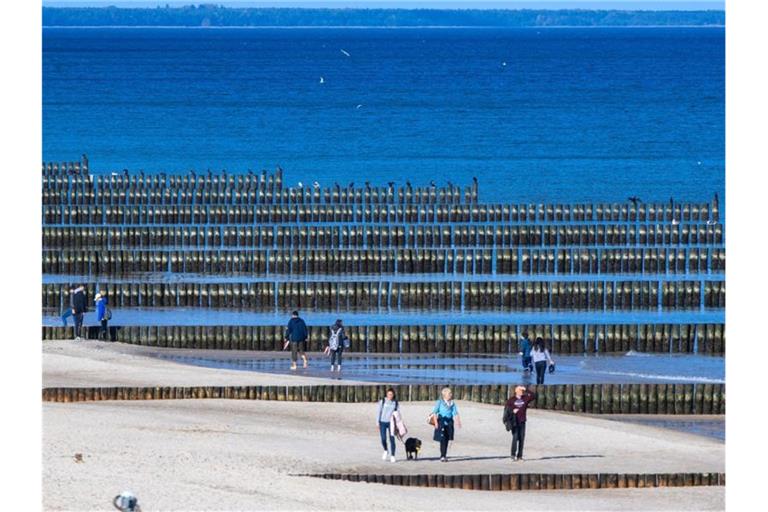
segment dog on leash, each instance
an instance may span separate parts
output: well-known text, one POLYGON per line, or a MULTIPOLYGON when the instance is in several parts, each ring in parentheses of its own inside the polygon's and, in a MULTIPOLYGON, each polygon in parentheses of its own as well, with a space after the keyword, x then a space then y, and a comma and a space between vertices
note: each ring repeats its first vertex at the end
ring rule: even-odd
POLYGON ((406 455, 408 460, 414 459, 418 459, 418 454, 421 448, 422 443, 420 439, 411 437, 411 438, 406 439, 405 444, 406 455))

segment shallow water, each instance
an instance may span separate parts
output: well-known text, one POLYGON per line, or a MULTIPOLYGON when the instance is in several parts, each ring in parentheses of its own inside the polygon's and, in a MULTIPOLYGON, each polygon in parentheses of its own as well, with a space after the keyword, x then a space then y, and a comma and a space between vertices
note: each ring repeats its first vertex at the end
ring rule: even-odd
POLYGON ((671 418, 667 416, 661 417, 651 416, 647 418, 635 417, 629 418, 608 418, 613 420, 669 429, 698 435, 725 441, 725 418, 689 419, 691 418, 681 419, 671 418))
MULTIPOLYGON (((500 384, 535 383, 535 377, 522 370, 520 356, 372 356, 349 354, 344 357, 343 372, 340 376, 329 371, 329 358, 319 354, 310 354, 310 368, 298 370, 298 374, 319 377, 337 377, 341 380, 350 380, 400 384, 500 384)), ((643 354, 631 352, 623 355, 555 356, 556 372, 546 375, 546 384, 632 383, 723 383, 725 376, 724 357, 687 354, 643 354)), ((157 357, 185 364, 207 367, 283 374, 289 372, 289 357, 277 358, 270 355, 254 358, 235 357, 228 355, 199 357, 163 354, 159 353, 157 357)))
MULTIPOLYGON (((725 310, 659 311, 595 311, 577 312, 555 311, 510 312, 506 311, 491 312, 449 311, 430 312, 420 311, 394 311, 382 310, 378 312, 302 312, 302 316, 308 325, 332 325, 341 315, 346 325, 437 325, 446 324, 465 325, 469 324, 498 325, 548 324, 559 325, 590 324, 687 324, 721 323, 725 321, 725 310)), ((121 308, 113 310, 112 325, 125 326, 153 325, 158 326, 182 326, 197 325, 208 326, 225 325, 266 326, 287 324, 291 311, 279 311, 272 313, 260 313, 230 309, 196 308, 121 308)), ((61 320, 56 312, 46 311, 42 319, 43 326, 61 326, 61 320)), ((85 314, 85 325, 97 325, 95 312, 85 314)))

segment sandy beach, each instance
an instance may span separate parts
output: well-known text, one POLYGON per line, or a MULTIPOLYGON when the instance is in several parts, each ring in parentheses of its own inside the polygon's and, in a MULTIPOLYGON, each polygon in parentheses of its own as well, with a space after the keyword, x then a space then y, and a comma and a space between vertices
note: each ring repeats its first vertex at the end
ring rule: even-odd
MULTIPOLYGON (((47 510, 109 510, 111 497, 128 488, 137 494, 145 510, 429 510, 438 506, 447 510, 509 510, 512 498, 517 510, 723 510, 724 487, 505 492, 412 488, 325 480, 294 475, 325 472, 412 473, 573 472, 616 472, 639 473, 724 471, 724 443, 702 437, 648 426, 621 423, 597 417, 538 410, 530 411, 525 462, 513 463, 508 458, 510 439, 501 422, 502 407, 459 401, 464 424, 448 454, 452 458, 446 465, 437 461, 438 448, 424 419, 432 404, 428 402, 402 402, 402 410, 412 435, 424 441, 420 461, 383 462, 375 422, 375 404, 208 400, 125 401, 43 404, 44 505, 47 510), (75 453, 83 454, 83 462, 75 461, 75 453)), ((335 382, 287 374, 283 376, 192 367, 148 357, 146 348, 115 344, 61 341, 44 343, 44 385, 51 386, 108 385, 230 385, 335 382)), ((400 442, 398 459, 405 458, 400 442)))

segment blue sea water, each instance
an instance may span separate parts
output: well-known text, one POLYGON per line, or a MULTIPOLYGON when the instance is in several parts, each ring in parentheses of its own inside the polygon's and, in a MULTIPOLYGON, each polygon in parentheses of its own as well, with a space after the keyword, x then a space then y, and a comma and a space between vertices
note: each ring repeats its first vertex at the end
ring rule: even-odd
POLYGON ((456 29, 47 29, 43 30, 43 160, 73 160, 87 152, 93 171, 219 169, 235 172, 283 166, 288 185, 299 181, 397 183, 469 183, 477 175, 483 201, 624 201, 629 194, 665 202, 670 197, 703 201, 724 190, 724 28, 456 29))

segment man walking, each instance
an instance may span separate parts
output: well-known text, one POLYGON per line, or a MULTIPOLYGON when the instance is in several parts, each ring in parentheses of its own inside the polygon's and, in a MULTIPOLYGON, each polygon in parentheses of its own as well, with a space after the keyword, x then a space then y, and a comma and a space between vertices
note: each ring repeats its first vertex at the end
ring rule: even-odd
POLYGON ((297 354, 301 356, 304 368, 308 368, 308 360, 305 353, 306 349, 306 343, 308 336, 308 330, 304 320, 299 317, 298 311, 292 311, 292 317, 287 326, 285 337, 285 343, 283 349, 284 351, 290 343, 291 347, 291 370, 297 370, 297 354))
POLYGON ((80 336, 84 315, 87 311, 87 301, 85 293, 85 287, 81 284, 75 291, 72 297, 72 304, 74 323, 74 341, 80 341, 80 336))

